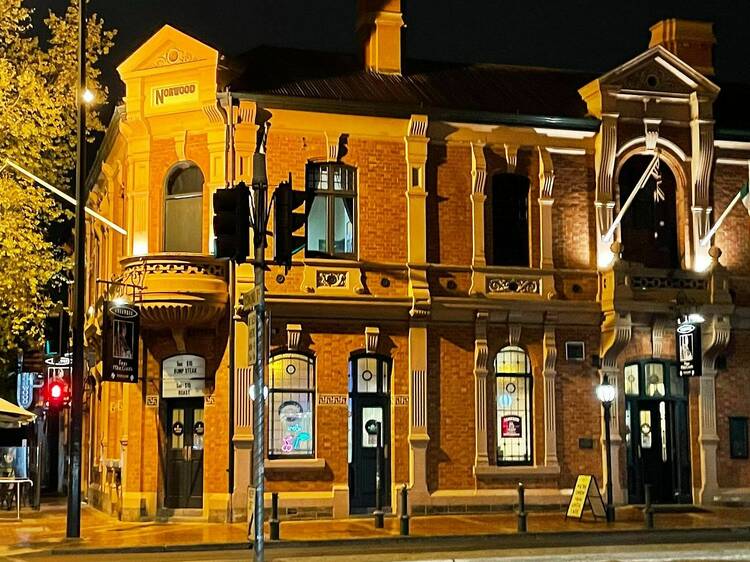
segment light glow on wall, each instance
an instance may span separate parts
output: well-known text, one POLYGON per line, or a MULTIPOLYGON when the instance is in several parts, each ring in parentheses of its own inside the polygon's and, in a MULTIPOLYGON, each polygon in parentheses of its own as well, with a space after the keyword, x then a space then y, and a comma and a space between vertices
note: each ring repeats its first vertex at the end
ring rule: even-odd
POLYGON ((600 248, 597 253, 597 265, 599 269, 605 269, 609 268, 612 264, 614 260, 614 253, 610 249, 600 248))
POLYGON ((141 233, 134 237, 133 248, 133 256, 142 256, 148 254, 148 241, 145 233, 141 233))
POLYGON ((702 252, 695 256, 694 263, 694 270, 699 273, 704 272, 708 269, 712 262, 712 258, 705 253, 702 252))

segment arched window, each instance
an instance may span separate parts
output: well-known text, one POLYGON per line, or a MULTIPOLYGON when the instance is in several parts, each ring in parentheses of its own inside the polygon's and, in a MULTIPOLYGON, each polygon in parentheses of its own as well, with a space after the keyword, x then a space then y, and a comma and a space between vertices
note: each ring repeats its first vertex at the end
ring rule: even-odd
POLYGON ((306 255, 334 257, 354 258, 356 250, 356 169, 342 164, 341 163, 309 163, 307 167, 306 189, 311 196, 310 207, 307 211, 306 236, 306 255))
POLYGON ((299 353, 279 352, 272 355, 269 360, 269 458, 314 457, 315 358, 299 353))
MULTIPOLYGON (((624 260, 640 263, 647 267, 666 268, 679 268, 676 209, 676 179, 668 165, 661 160, 657 174, 652 174, 637 194, 621 220, 622 255, 624 260)), ((652 155, 637 155, 628 159, 621 167, 618 177, 620 207, 625 203, 652 159, 652 155)))
POLYGON ((204 177, 198 166, 190 162, 180 162, 171 168, 167 175, 165 189, 164 252, 185 252, 202 253, 202 239, 203 209, 202 200, 204 177))
POLYGON ((530 361, 525 351, 519 347, 508 346, 501 349, 494 359, 494 367, 496 379, 496 433, 497 439, 496 456, 498 465, 510 465, 531 464, 533 459, 532 378, 530 361))
POLYGON ((529 267, 530 262, 529 251, 529 227, 528 202, 530 182, 528 178, 517 174, 502 173, 493 175, 490 198, 491 208, 491 235, 486 245, 490 250, 487 254, 488 265, 529 267))

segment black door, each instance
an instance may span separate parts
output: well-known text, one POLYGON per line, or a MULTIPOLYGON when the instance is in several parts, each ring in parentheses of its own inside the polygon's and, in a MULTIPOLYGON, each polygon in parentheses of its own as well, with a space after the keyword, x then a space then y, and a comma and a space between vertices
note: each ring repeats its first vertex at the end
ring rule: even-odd
POLYGON ((168 400, 166 435, 167 456, 165 505, 169 508, 201 508, 203 492, 203 449, 205 429, 203 399, 186 399, 184 400, 168 400))
POLYGON ((651 485, 652 499, 655 503, 690 503, 692 499, 690 476, 689 437, 687 403, 687 389, 684 379, 680 378, 674 365, 652 360, 647 362, 625 366, 626 411, 625 415, 627 452, 628 498, 630 503, 645 503, 645 485, 651 485))
POLYGON ((351 513, 365 513, 376 507, 376 475, 378 443, 377 422, 380 422, 382 447, 381 468, 381 479, 383 506, 390 504, 390 402, 388 390, 390 366, 386 359, 371 355, 352 358, 350 366, 350 417, 349 444, 350 448, 349 473, 350 509, 351 513))

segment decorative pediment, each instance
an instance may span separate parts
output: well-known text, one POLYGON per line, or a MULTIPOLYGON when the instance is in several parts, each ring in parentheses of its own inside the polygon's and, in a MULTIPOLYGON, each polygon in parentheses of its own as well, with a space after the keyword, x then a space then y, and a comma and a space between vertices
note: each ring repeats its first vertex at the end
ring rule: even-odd
MULTIPOLYGON (((663 93, 690 93, 696 91, 713 97, 719 93, 719 87, 699 72, 684 62, 675 55, 663 47, 657 45, 631 60, 607 73, 595 81, 599 87, 618 87, 623 90, 651 91, 663 93)), ((593 83, 581 89, 582 94, 590 89, 593 83)))
POLYGON ((218 60, 218 52, 205 44, 169 25, 165 25, 149 39, 118 67, 119 75, 123 77, 142 71, 172 67, 178 67, 189 63, 202 62, 215 65, 218 60))

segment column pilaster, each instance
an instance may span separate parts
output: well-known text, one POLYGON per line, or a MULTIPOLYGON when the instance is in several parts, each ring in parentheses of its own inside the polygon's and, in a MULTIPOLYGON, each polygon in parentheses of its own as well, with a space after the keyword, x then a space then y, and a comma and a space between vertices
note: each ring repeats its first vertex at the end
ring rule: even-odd
POLYGON ((475 457, 474 466, 475 474, 478 467, 485 467, 489 465, 488 448, 487 417, 487 392, 488 358, 487 326, 489 316, 487 312, 481 311, 476 314, 475 327, 474 379, 475 393, 474 407, 475 413, 475 457))
POLYGON ((427 386, 428 382, 427 371, 427 325, 421 322, 413 322, 409 330, 409 426, 409 466, 410 488, 413 501, 424 501, 428 500, 426 453, 430 438, 427 429, 427 386))
POLYGON ((558 467, 556 424, 556 394, 555 390, 557 349, 555 327, 546 325, 543 340, 543 353, 544 367, 543 371, 544 391, 544 414, 545 434, 544 465, 550 467, 558 467))
POLYGON ((482 295, 486 292, 485 275, 484 267, 486 267, 484 209, 486 198, 485 188, 486 180, 486 163, 484 153, 484 142, 471 143, 472 166, 471 170, 472 186, 471 198, 472 220, 472 241, 473 245, 471 286, 469 293, 473 295, 482 295))

